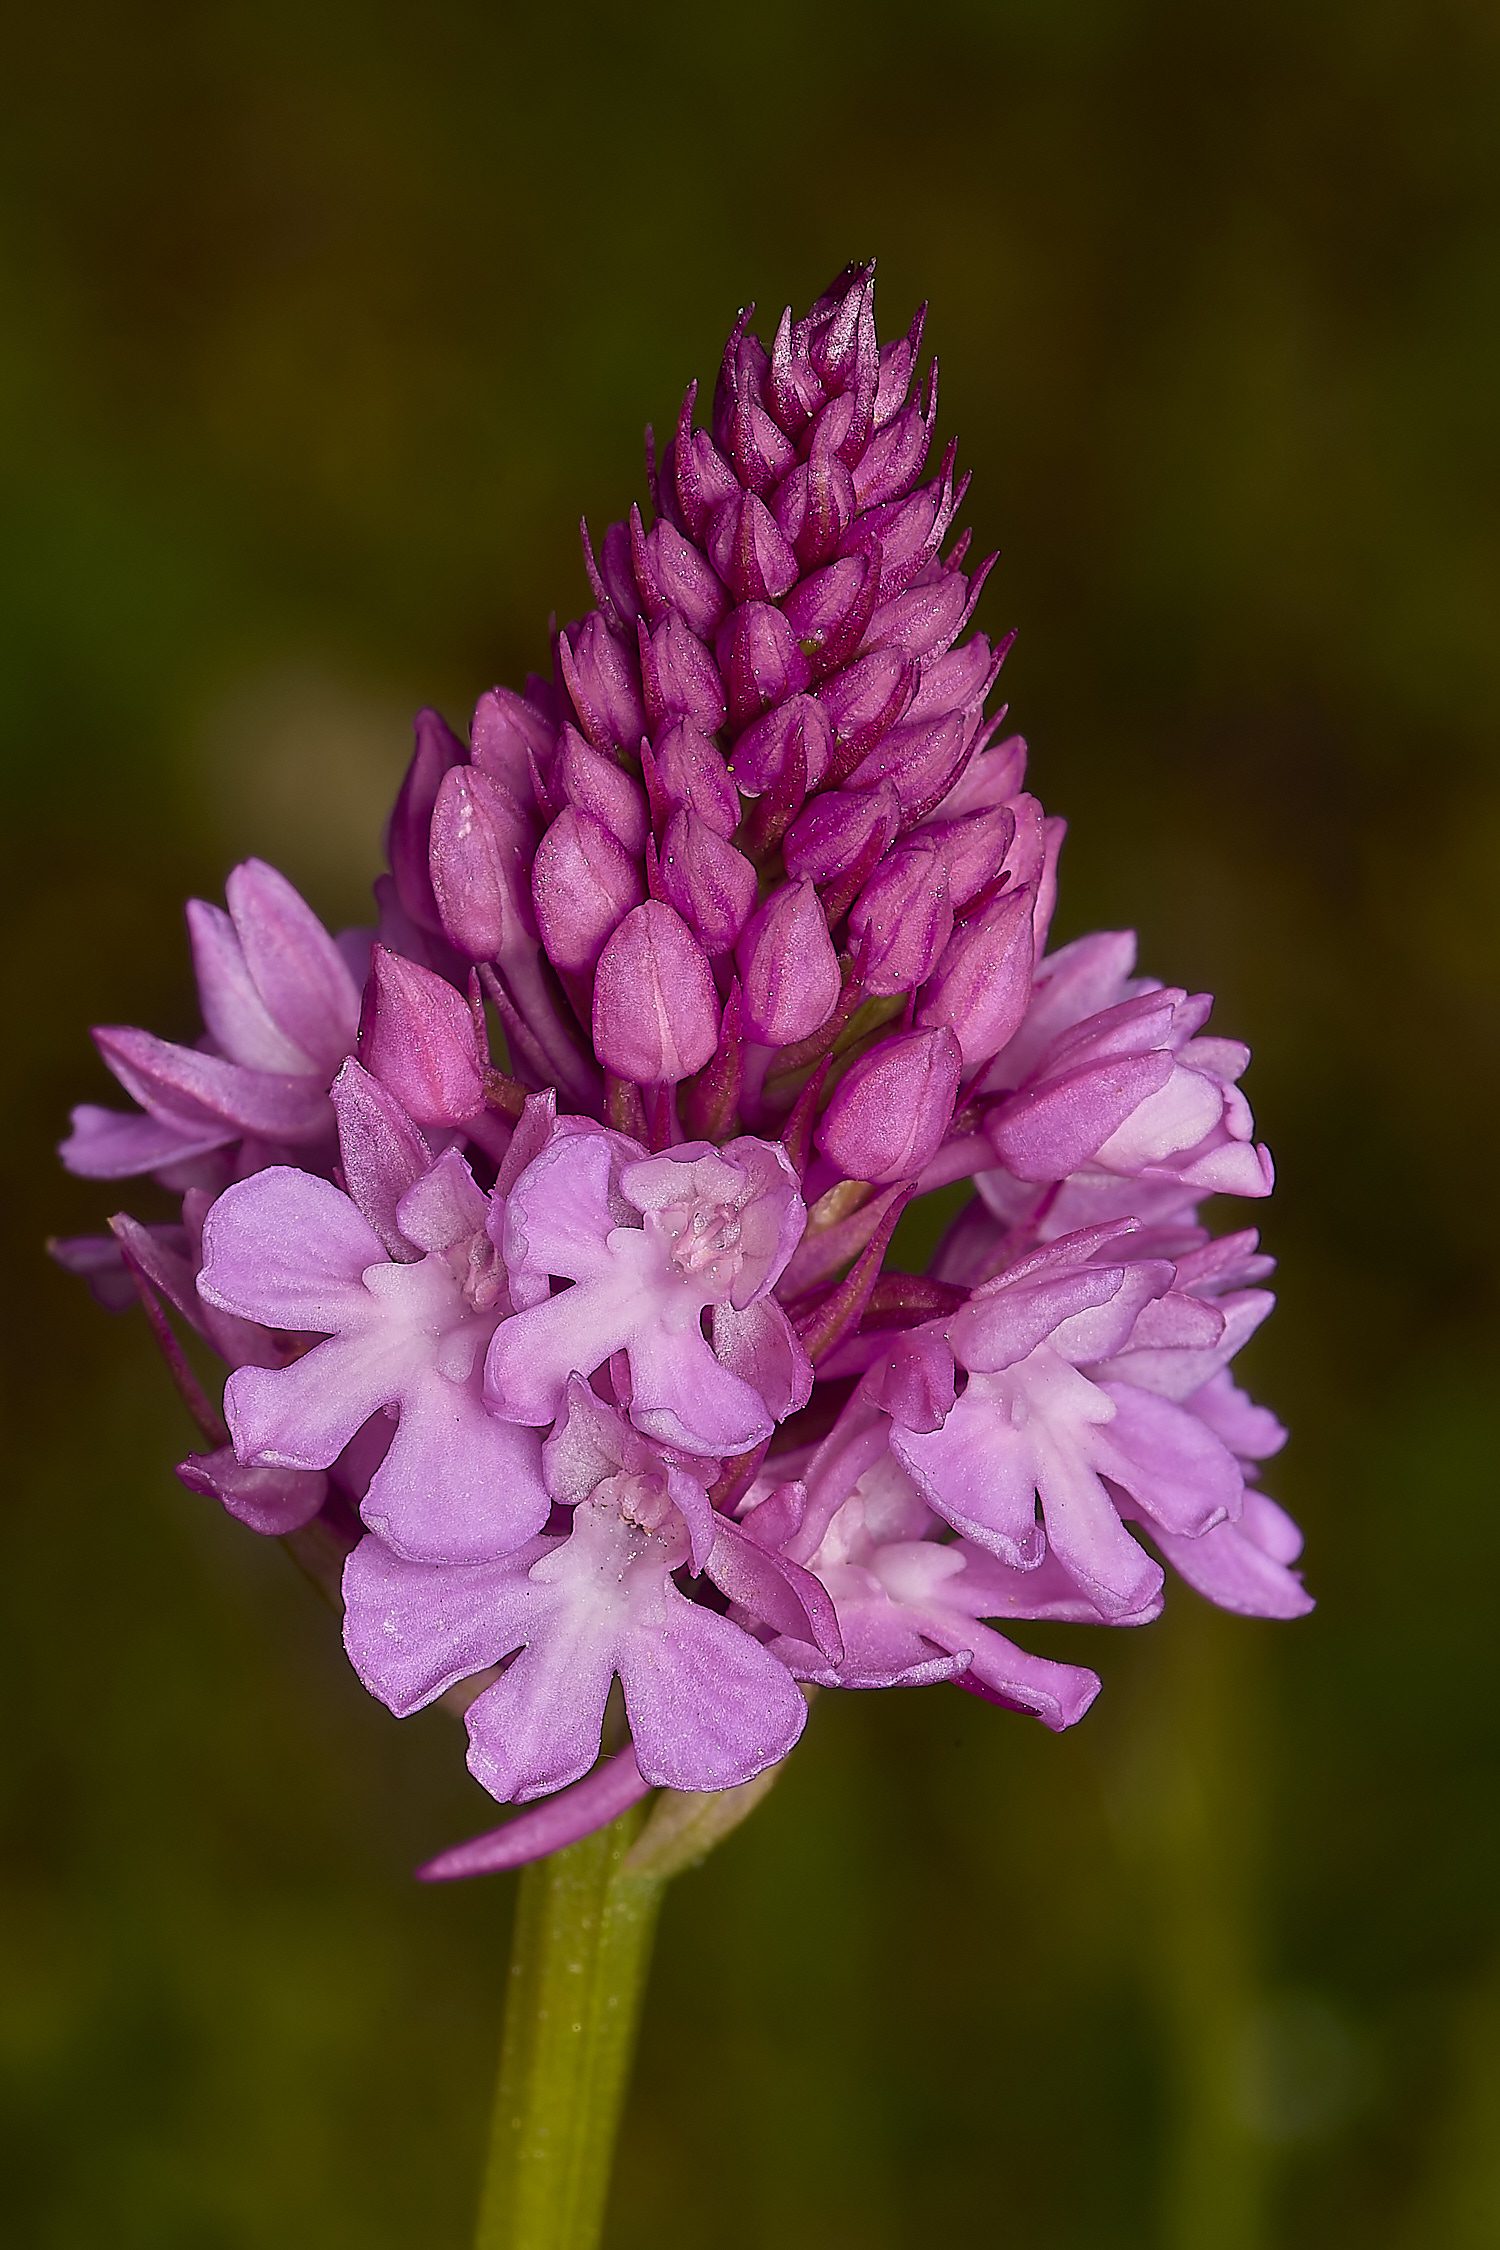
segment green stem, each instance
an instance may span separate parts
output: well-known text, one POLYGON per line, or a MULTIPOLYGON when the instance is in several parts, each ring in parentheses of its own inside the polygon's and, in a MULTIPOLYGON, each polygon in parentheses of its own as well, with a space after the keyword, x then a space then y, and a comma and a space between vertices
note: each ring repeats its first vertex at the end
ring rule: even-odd
POLYGON ((669 1878, 698 1863, 755 1808, 783 1770, 777 1765, 733 1789, 702 1793, 665 1789, 592 1836, 524 1869, 517 1903, 501 2062, 475 2250, 596 2250, 602 2230, 611 2168, 661 1894, 669 1878))
POLYGON ((639 1805, 605 1829, 523 1871, 516 1911, 501 2063, 475 2250, 596 2250, 602 2230, 613 2150, 624 2098, 664 1875, 626 1870, 623 1863, 645 1817, 639 1805))

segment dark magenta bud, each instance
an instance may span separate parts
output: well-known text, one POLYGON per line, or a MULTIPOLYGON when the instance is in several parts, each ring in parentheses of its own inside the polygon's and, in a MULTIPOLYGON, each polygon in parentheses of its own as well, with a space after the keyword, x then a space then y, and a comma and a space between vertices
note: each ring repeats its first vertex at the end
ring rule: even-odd
POLYGON ((721 837, 731 838, 740 824, 741 807, 739 794, 725 761, 711 740, 686 719, 664 732, 655 750, 643 743, 642 762, 654 820, 661 829, 677 809, 689 808, 721 837))
POLYGON ((814 1138, 819 1149, 845 1177, 885 1184, 917 1176, 939 1151, 951 1121, 961 1073, 959 1042, 946 1027, 902 1033, 880 1044, 853 1065, 836 1089, 814 1138))
POLYGON ((743 728, 771 706, 809 686, 813 670, 789 622, 778 609, 761 601, 739 605, 720 629, 715 643, 727 692, 730 721, 737 728, 743 728))
POLYGON ((849 777, 852 787, 872 788, 889 781, 901 801, 904 826, 912 825, 938 806, 960 776, 978 735, 976 715, 956 712, 935 720, 899 725, 888 732, 858 764, 849 777))
POLYGON ((879 552, 840 559, 802 581, 785 602, 784 612, 800 643, 822 674, 854 658, 872 621, 879 584, 879 552))
POLYGON ((730 606, 724 585, 702 553, 664 518, 646 533, 638 507, 632 507, 629 534, 631 559, 645 615, 653 628, 674 609, 698 638, 708 642, 730 606))
POLYGON ((954 918, 945 854, 940 844, 917 836, 880 863, 849 913, 850 941, 860 982, 874 994, 887 995, 914 990, 930 973, 952 934, 954 918))
POLYGON ((436 710, 422 709, 415 720, 415 749, 388 822, 385 843, 398 901, 411 920, 431 935, 442 935, 442 926, 429 875, 428 848, 431 820, 441 781, 450 768, 467 762, 464 747, 436 710))
POLYGON ((530 871, 536 836, 532 821, 504 785, 479 768, 458 766, 449 769, 440 786, 430 826, 430 874, 442 928, 451 943, 470 961, 499 960, 522 939, 534 938, 530 893, 530 871))
POLYGON ((531 702, 508 689, 499 686, 479 698, 471 729, 471 764, 503 784, 518 804, 527 805, 530 787, 528 754, 543 766, 550 758, 557 729, 555 723, 531 702))
POLYGON ((659 860, 660 892, 692 929, 711 958, 734 945, 756 907, 758 884, 755 866, 693 811, 682 809, 673 816, 663 836, 659 860))
POLYGON ((456 1127, 475 1117, 483 1106, 484 1086, 473 1018, 465 1000, 444 978, 375 944, 362 1007, 358 1059, 374 1079, 387 1089, 417 1125, 456 1127))
POLYGON ((548 788, 560 811, 565 803, 590 814, 613 834, 631 858, 642 854, 649 826, 645 793, 641 785, 612 758, 593 749, 570 724, 562 728, 556 754, 548 776, 548 788))
POLYGON ((629 911, 643 900, 644 888, 639 864, 593 815, 568 805, 543 836, 532 868, 532 894, 537 925, 549 957, 558 969, 583 975, 593 968, 608 937, 629 911))
POLYGON ((921 1027, 949 1026, 962 1048, 964 1071, 970 1073, 997 1054, 1019 1027, 1029 1003, 1032 977, 1034 886, 1027 884, 1018 889, 1008 888, 971 921, 958 925, 919 1000, 915 1021, 921 1027))
POLYGON ((607 528, 596 560, 586 521, 579 523, 586 570, 598 606, 614 633, 628 639, 639 616, 645 613, 634 569, 631 533, 625 522, 613 522, 607 528))
POLYGON ((725 689, 711 653, 676 613, 668 613, 649 635, 643 622, 638 626, 639 648, 646 707, 653 732, 682 718, 691 721, 703 734, 712 735, 725 723, 725 689))
POLYGON ((595 980, 593 1016, 594 1049, 602 1063, 618 1077, 642 1085, 673 1084, 702 1069, 715 1054, 718 1045, 719 1005, 707 956, 679 915, 666 903, 651 898, 635 908, 616 929, 600 957, 595 980))
POLYGON ((785 479, 770 504, 778 528, 794 550, 802 567, 810 569, 833 558, 859 507, 850 471, 835 453, 816 447, 807 462, 798 464, 785 479))
POLYGON ((601 613, 594 611, 569 633, 558 635, 557 662, 581 730, 595 748, 606 753, 620 747, 633 751, 646 727, 633 652, 610 631, 601 613))
POLYGON ((920 684, 920 666, 893 650, 874 650, 819 685, 818 696, 832 726, 837 746, 829 769, 831 781, 841 782, 849 777, 885 734, 903 718, 912 705, 920 684))
POLYGON ((663 458, 660 486, 663 497, 672 494, 681 527, 692 540, 702 544, 715 510, 740 491, 739 480, 706 431, 694 431, 691 423, 698 388, 695 381, 687 388, 676 433, 663 458))
POLYGON ((798 559, 763 501, 753 494, 736 494, 721 504, 714 516, 707 547, 718 576, 726 583, 737 602, 778 599, 796 584, 799 573, 798 559))
POLYGON ((750 1040, 772 1046, 789 1046, 817 1032, 833 1012, 842 988, 840 965, 829 935, 826 918, 812 883, 804 881, 784 885, 763 906, 744 930, 735 951, 741 975, 745 1033, 750 1040))
POLYGON ((805 787, 816 788, 828 768, 834 749, 832 729, 824 706, 811 696, 797 695, 778 705, 748 726, 735 742, 729 768, 741 793, 756 797, 772 787, 787 765, 799 727, 802 732, 802 754, 806 762, 805 787))
POLYGON ((790 875, 811 879, 821 887, 872 861, 887 852, 900 827, 900 804, 894 788, 884 782, 873 790, 827 791, 811 799, 790 829, 784 843, 785 862, 790 875))
POLYGON ((943 844, 947 859, 950 890, 956 912, 960 911, 998 878, 1015 836, 1015 817, 1007 805, 999 803, 957 818, 929 824, 920 833, 943 844))

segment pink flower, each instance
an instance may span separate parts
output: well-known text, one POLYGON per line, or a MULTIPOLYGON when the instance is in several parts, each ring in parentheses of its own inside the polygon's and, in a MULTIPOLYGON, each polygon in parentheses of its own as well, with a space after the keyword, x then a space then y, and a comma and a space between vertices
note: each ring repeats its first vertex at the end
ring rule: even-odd
POLYGON ((629 1362, 630 1416, 637 1427, 668 1445, 719 1455, 742 1453, 770 1436, 776 1421, 805 1401, 812 1383, 807 1359, 770 1291, 800 1238, 806 1215, 791 1166, 780 1147, 743 1136, 718 1150, 688 1142, 655 1158, 621 1135, 589 1130, 560 1132, 511 1190, 502 1241, 519 1315, 496 1332, 486 1367, 486 1395, 493 1410, 521 1423, 546 1424, 560 1411, 570 1374, 588 1375, 621 1352, 629 1362), (712 1307, 713 1345, 703 1337, 702 1315, 712 1307), (574 1284, 557 1294, 546 1293, 552 1276, 574 1284))
POLYGON ((805 1705, 785 1667, 746 1631, 683 1595, 672 1576, 689 1562, 692 1535, 679 1503, 693 1479, 576 1383, 563 1421, 545 1450, 547 1482, 556 1501, 572 1510, 568 1535, 537 1537, 498 1560, 478 1566, 413 1562, 372 1538, 364 1541, 346 1565, 346 1646, 366 1685, 403 1716, 452 1685, 515 1656, 499 1679, 484 1688, 467 1710, 471 1771, 497 1799, 530 1799, 578 1780, 598 1758, 606 1700, 615 1677, 621 1681, 638 1770, 649 1783, 694 1791, 733 1787, 787 1755, 805 1724, 805 1705))
POLYGON ((113 1074, 141 1106, 143 1114, 122 1114, 83 1104, 73 1112, 73 1131, 59 1152, 69 1169, 86 1177, 115 1179, 150 1170, 176 1185, 193 1184, 193 1165, 241 1143, 243 1170, 306 1151, 331 1152, 335 1124, 327 1096, 330 1081, 355 1044, 360 992, 346 957, 286 879, 260 860, 236 866, 225 884, 229 913, 195 899, 186 909, 207 1041, 189 1049, 124 1026, 99 1028, 94 1039, 113 1074))

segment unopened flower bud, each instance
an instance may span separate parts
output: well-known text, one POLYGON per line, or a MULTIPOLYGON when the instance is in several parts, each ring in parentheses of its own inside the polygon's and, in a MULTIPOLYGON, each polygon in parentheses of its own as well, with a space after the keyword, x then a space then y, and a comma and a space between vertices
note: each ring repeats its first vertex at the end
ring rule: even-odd
POLYGON ((738 607, 717 634, 716 649, 727 692, 730 720, 742 728, 768 708, 808 687, 813 677, 811 665, 793 629, 779 609, 763 602, 749 602, 738 607))
POLYGON ((471 961, 500 959, 521 936, 531 935, 530 864, 534 841, 533 823, 503 784, 476 767, 455 766, 443 777, 432 816, 430 835, 431 880, 443 929, 450 942, 471 961))
POLYGON ((739 493, 738 479, 706 430, 693 430, 692 422, 698 387, 696 381, 687 387, 675 435, 663 459, 660 483, 663 497, 673 499, 682 530, 700 543, 718 506, 739 493))
POLYGON ((919 689, 921 667, 895 650, 876 649, 822 683, 817 694, 834 731, 838 746, 833 765, 838 779, 847 778, 889 730, 905 715, 919 689))
POLYGON ((888 850, 900 827, 900 804, 894 789, 885 783, 872 790, 827 791, 810 800, 785 837, 784 856, 789 873, 824 885, 880 858, 888 850))
POLYGON ((848 778, 854 787, 869 788, 889 780, 900 798, 904 821, 911 825, 936 808, 961 776, 978 733, 973 716, 958 712, 939 719, 895 726, 862 759, 848 778))
POLYGON ((640 784, 612 757, 594 750, 573 727, 565 724, 559 736, 556 754, 547 781, 559 810, 564 802, 590 814, 612 833, 629 855, 637 858, 644 850, 648 826, 646 798, 640 784))
POLYGON ((958 1040, 945 1026, 897 1035, 864 1055, 841 1080, 815 1135, 816 1146, 846 1177, 885 1184, 918 1176, 940 1149, 953 1114, 962 1061, 958 1040))
POLYGON ((833 732, 826 712, 820 702, 810 695, 797 695, 781 703, 748 726, 735 742, 730 768, 739 789, 748 796, 758 796, 771 788, 792 755, 793 738, 800 729, 806 762, 806 786, 813 790, 825 775, 833 752, 833 732))
POLYGON ((1022 1022, 1029 1002, 1033 956, 1032 912, 1035 894, 1029 885, 1005 891, 972 920, 956 928, 920 998, 915 1020, 920 1027, 948 1025, 959 1040, 966 1074, 998 1053, 1022 1022))
POLYGON ((701 553, 666 518, 657 522, 646 534, 639 509, 633 506, 630 521, 631 558, 647 617, 653 628, 674 609, 699 640, 709 641, 730 605, 719 577, 701 553))
POLYGON ((377 944, 373 949, 359 1033, 359 1058, 366 1070, 395 1097, 416 1125, 455 1127, 473 1119, 483 1106, 483 1083, 473 1020, 465 1000, 445 979, 377 944))
POLYGON ((440 784, 450 768, 465 762, 464 747, 437 712, 426 708, 418 713, 415 723, 416 747, 396 800, 386 831, 386 850, 399 903, 409 918, 430 935, 441 936, 442 927, 429 875, 428 844, 431 819, 440 784))
POLYGON ((753 494, 737 494, 725 501, 715 513, 708 541, 708 551, 718 575, 727 584, 737 602, 776 601, 796 584, 799 573, 797 557, 777 526, 765 502, 753 494))
POLYGON ((596 1055, 615 1076, 643 1085, 673 1084, 705 1067, 718 1045, 719 1005, 707 956, 676 910, 653 898, 632 909, 611 936, 598 962, 594 991, 593 1032, 596 1055))
POLYGON ((653 752, 649 745, 643 747, 642 760, 656 824, 663 828, 675 810, 689 808, 715 832, 726 839, 733 836, 741 821, 741 799, 724 760, 712 741, 689 721, 684 719, 665 731, 653 752))
POLYGON ((731 948, 755 909, 758 885, 755 866, 696 814, 685 808, 674 815, 664 835, 659 861, 662 896, 683 916, 711 957, 731 948))
POLYGON ((920 834, 942 843, 946 855, 951 896, 958 911, 997 882, 1014 837, 1014 814, 1002 803, 958 818, 927 824, 920 834))
POLYGON ((583 974, 592 969, 609 935, 645 894, 638 863, 593 815, 569 805, 541 838, 532 869, 532 895, 537 923, 547 954, 559 970, 583 974))
POLYGON ((943 846, 916 837, 882 862, 850 911, 851 946, 861 982, 874 994, 892 994, 912 990, 925 980, 942 953, 953 931, 953 910, 943 846))
POLYGON ((878 569, 872 557, 862 554, 838 560, 801 582, 787 599, 783 611, 805 653, 809 654, 820 674, 850 660, 858 649, 871 622, 879 587, 878 569))
POLYGON ((483 695, 476 706, 471 731, 471 760, 473 765, 504 785, 519 804, 526 805, 530 789, 528 755, 542 765, 551 755, 556 728, 534 704, 513 691, 499 686, 483 695))
POLYGON ((649 635, 643 623, 638 625, 639 648, 646 707, 653 730, 687 718, 707 736, 716 733, 725 721, 725 691, 712 655, 677 613, 669 613, 649 635))
POLYGON ((634 653, 610 633, 603 617, 594 611, 574 630, 572 641, 565 632, 558 637, 557 662, 582 732, 598 751, 608 752, 616 748, 634 749, 645 728, 645 716, 637 681, 634 653))
POLYGON ((793 548, 802 567, 810 568, 833 557, 859 506, 851 473, 837 455, 825 447, 815 447, 806 462, 793 467, 770 503, 777 526, 793 548))
POLYGON ((741 974, 746 1037, 771 1046, 787 1046, 809 1036, 825 1023, 839 999, 842 981, 837 955, 830 939, 825 915, 812 883, 805 881, 786 884, 768 900, 746 927, 735 951, 741 974))

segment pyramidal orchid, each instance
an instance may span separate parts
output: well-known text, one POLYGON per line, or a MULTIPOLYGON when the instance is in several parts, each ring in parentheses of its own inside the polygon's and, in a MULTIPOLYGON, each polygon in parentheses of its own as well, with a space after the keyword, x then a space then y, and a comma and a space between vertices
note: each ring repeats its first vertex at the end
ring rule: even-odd
POLYGON ((465 1710, 471 1771, 496 1800, 529 1810, 426 1870, 437 1878, 519 1863, 618 1832, 661 1790, 647 1835, 732 1817, 671 1806, 744 1804, 798 1740, 812 1691, 947 1683, 1062 1730, 1081 1719, 1101 1687, 1091 1668, 1026 1650, 1028 1623, 1145 1626, 1162 1611, 1169 1572, 1224 1609, 1285 1619, 1305 1612, 1296 1528, 1256 1481, 1284 1434, 1228 1370, 1271 1304, 1256 1235, 1204 1224, 1210 1197, 1264 1198, 1273 1175, 1240 1086, 1248 1050, 1208 1028, 1211 1000, 1137 973, 1131 935, 1108 931, 1049 950, 1064 828, 1026 787, 1027 748, 993 700, 1010 643, 973 622, 992 559, 970 569, 955 444, 936 454, 937 372, 919 361, 923 321, 880 343, 871 267, 853 267, 765 342, 739 317, 705 414, 693 384, 627 518, 582 536, 591 607, 554 630, 548 675, 483 694, 465 739, 428 711, 389 825, 376 927, 332 938, 282 877, 253 859, 188 915, 205 1032, 191 1048, 118 1028, 94 1036, 136 1111, 77 1110, 63 1161, 91 1179, 146 1173, 185 1198, 180 1226, 113 1219, 109 1235, 54 1246, 108 1304, 141 1297, 210 1446, 179 1473, 257 1531, 317 1540, 342 1566, 346 1650, 362 1682, 400 1716, 441 1698, 465 1710), (976 1190, 922 1272, 901 1271, 891 1240, 912 1199, 967 1180, 976 1190), (221 1420, 175 1342, 175 1317, 229 1364, 221 1420))

